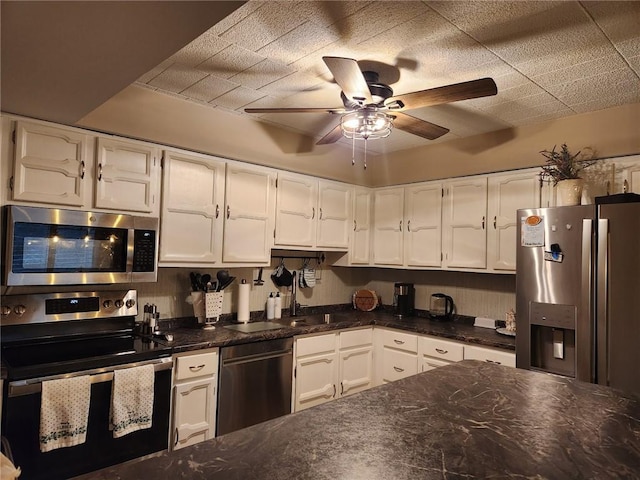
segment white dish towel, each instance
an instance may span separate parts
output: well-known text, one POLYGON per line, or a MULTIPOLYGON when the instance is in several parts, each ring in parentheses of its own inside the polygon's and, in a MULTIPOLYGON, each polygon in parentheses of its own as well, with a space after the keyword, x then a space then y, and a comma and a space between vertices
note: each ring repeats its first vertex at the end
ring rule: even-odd
POLYGON ((110 419, 110 428, 113 432, 113 437, 118 438, 133 432, 151 427, 154 401, 154 365, 144 365, 115 371, 113 380, 110 419))
POLYGON ((91 390, 91 380, 89 375, 70 378, 47 381, 42 382, 41 412, 40 421, 40 452, 47 452, 59 448, 79 445, 86 441, 87 428, 91 390))

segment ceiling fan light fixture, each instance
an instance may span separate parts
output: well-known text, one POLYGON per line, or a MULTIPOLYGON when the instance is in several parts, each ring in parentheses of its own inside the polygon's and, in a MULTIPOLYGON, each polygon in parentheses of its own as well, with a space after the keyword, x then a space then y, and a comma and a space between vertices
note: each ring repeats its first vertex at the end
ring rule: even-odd
POLYGON ((346 138, 357 140, 361 140, 384 138, 390 135, 393 127, 392 117, 382 112, 365 108, 344 114, 341 118, 341 127, 343 134, 346 138))

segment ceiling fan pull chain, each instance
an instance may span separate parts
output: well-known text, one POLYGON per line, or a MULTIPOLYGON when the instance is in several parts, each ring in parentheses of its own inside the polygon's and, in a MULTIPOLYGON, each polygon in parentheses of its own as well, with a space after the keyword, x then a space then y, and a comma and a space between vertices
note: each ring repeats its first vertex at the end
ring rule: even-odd
POLYGON ((367 139, 365 136, 364 141, 364 168, 366 171, 367 167, 367 139))
POLYGON ((355 135, 352 139, 352 166, 356 165, 355 164, 355 135))

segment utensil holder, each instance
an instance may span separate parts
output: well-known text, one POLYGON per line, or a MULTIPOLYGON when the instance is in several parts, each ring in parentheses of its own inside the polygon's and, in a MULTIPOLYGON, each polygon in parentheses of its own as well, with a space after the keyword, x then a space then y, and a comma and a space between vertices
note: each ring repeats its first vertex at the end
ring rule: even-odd
POLYGON ((194 315, 197 319, 199 324, 204 324, 206 319, 205 304, 205 292, 201 291, 193 291, 191 294, 191 298, 193 307, 194 315))

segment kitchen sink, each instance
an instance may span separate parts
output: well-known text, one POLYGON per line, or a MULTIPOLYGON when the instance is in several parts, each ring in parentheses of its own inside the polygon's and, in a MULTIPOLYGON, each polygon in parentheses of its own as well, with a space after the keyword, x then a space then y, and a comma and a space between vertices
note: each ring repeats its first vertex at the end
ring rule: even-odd
POLYGON ((333 324, 349 320, 349 315, 331 313, 333 314, 327 314, 329 318, 325 318, 325 314, 308 315, 292 317, 285 317, 275 320, 274 321, 282 325, 295 327, 296 326, 310 326, 326 324, 333 324))

